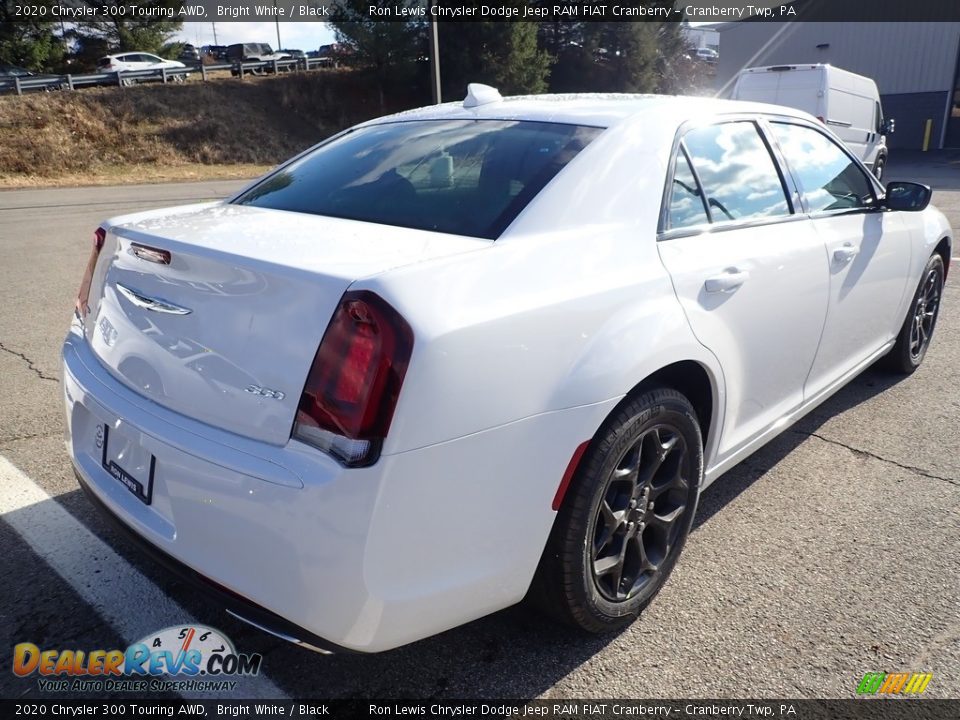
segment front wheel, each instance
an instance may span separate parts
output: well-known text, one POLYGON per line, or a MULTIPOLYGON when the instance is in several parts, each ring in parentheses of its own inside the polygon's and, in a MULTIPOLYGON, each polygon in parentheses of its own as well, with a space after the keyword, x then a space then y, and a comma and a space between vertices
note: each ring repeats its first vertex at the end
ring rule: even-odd
POLYGON ((925 356, 932 338, 938 316, 945 277, 945 266, 941 256, 935 252, 928 261, 925 267, 919 284, 894 346, 883 360, 888 369, 905 374, 911 374, 919 367, 925 356))
POLYGON ((530 599, 558 620, 593 633, 617 631, 632 623, 663 587, 680 554, 693 522, 703 470, 702 438, 695 411, 685 396, 669 388, 644 392, 623 403, 598 432, 580 464, 557 517, 531 589, 530 599))
POLYGON ((878 181, 882 181, 885 165, 886 158, 882 154, 876 158, 873 170, 875 177, 878 181))

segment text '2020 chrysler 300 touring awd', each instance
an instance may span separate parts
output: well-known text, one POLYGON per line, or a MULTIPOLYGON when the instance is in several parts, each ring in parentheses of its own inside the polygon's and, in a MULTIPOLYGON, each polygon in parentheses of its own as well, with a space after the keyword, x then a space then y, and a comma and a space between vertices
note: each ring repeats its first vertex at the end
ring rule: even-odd
POLYGON ((951 251, 952 233, 925 186, 901 182, 881 186, 823 125, 801 111, 766 105, 692 98, 587 95, 502 98, 492 88, 472 85, 466 100, 381 118, 342 132, 288 162, 228 200, 113 218, 99 228, 63 353, 68 448, 80 482, 92 500, 159 559, 204 584, 241 618, 314 648, 380 652, 442 631, 529 598, 559 619, 595 633, 624 627, 654 598, 678 560, 703 488, 879 358, 901 373, 916 369, 930 346, 951 251))

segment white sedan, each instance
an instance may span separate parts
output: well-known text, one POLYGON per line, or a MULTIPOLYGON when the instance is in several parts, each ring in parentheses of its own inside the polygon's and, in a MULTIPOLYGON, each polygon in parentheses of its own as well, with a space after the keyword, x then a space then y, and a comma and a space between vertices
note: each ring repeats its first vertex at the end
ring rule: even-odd
MULTIPOLYGON (((128 52, 103 57, 98 60, 97 67, 97 72, 127 72, 149 70, 157 71, 164 69, 171 71, 187 68, 184 63, 173 60, 168 60, 152 54, 143 52, 128 52)), ((186 78, 186 74, 175 74, 171 72, 169 77, 176 81, 182 81, 186 78)), ((135 78, 123 78, 123 84, 133 84, 135 78)))
POLYGON ((80 483, 92 500, 154 555, 216 594, 238 616, 282 637, 317 648, 380 652, 442 631, 529 598, 554 616, 589 632, 613 631, 628 625, 665 584, 691 528, 700 491, 879 359, 903 374, 919 366, 930 346, 952 250, 951 230, 924 186, 900 181, 882 187, 822 124, 801 111, 768 105, 658 96, 546 96, 502 99, 494 89, 473 85, 466 100, 374 120, 341 133, 295 158, 227 201, 145 212, 109 220, 100 227, 63 353, 68 448, 80 483))

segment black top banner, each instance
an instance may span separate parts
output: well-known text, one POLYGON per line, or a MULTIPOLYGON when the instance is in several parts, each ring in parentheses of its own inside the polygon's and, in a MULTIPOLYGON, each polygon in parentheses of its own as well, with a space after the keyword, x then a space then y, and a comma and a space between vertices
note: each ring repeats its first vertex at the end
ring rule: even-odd
POLYGON ((897 0, 755 0, 749 3, 727 0, 509 0, 127 0, 2 0, 6 7, 6 17, 11 20, 61 20, 67 22, 133 20, 321 22, 340 20, 397 22, 424 21, 478 21, 677 22, 686 21, 703 23, 748 21, 899 22, 960 21, 960 0, 925 0, 916 4, 897 0))

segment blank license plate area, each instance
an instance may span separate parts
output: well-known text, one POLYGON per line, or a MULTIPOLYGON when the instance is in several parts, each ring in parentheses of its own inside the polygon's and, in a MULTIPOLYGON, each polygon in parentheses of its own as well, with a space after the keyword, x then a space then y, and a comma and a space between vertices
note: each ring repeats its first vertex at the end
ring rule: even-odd
POLYGON ((155 458, 137 442, 124 435, 121 430, 112 429, 106 425, 101 425, 97 433, 98 444, 102 441, 102 464, 105 470, 145 504, 151 504, 153 479, 155 467, 155 458))

